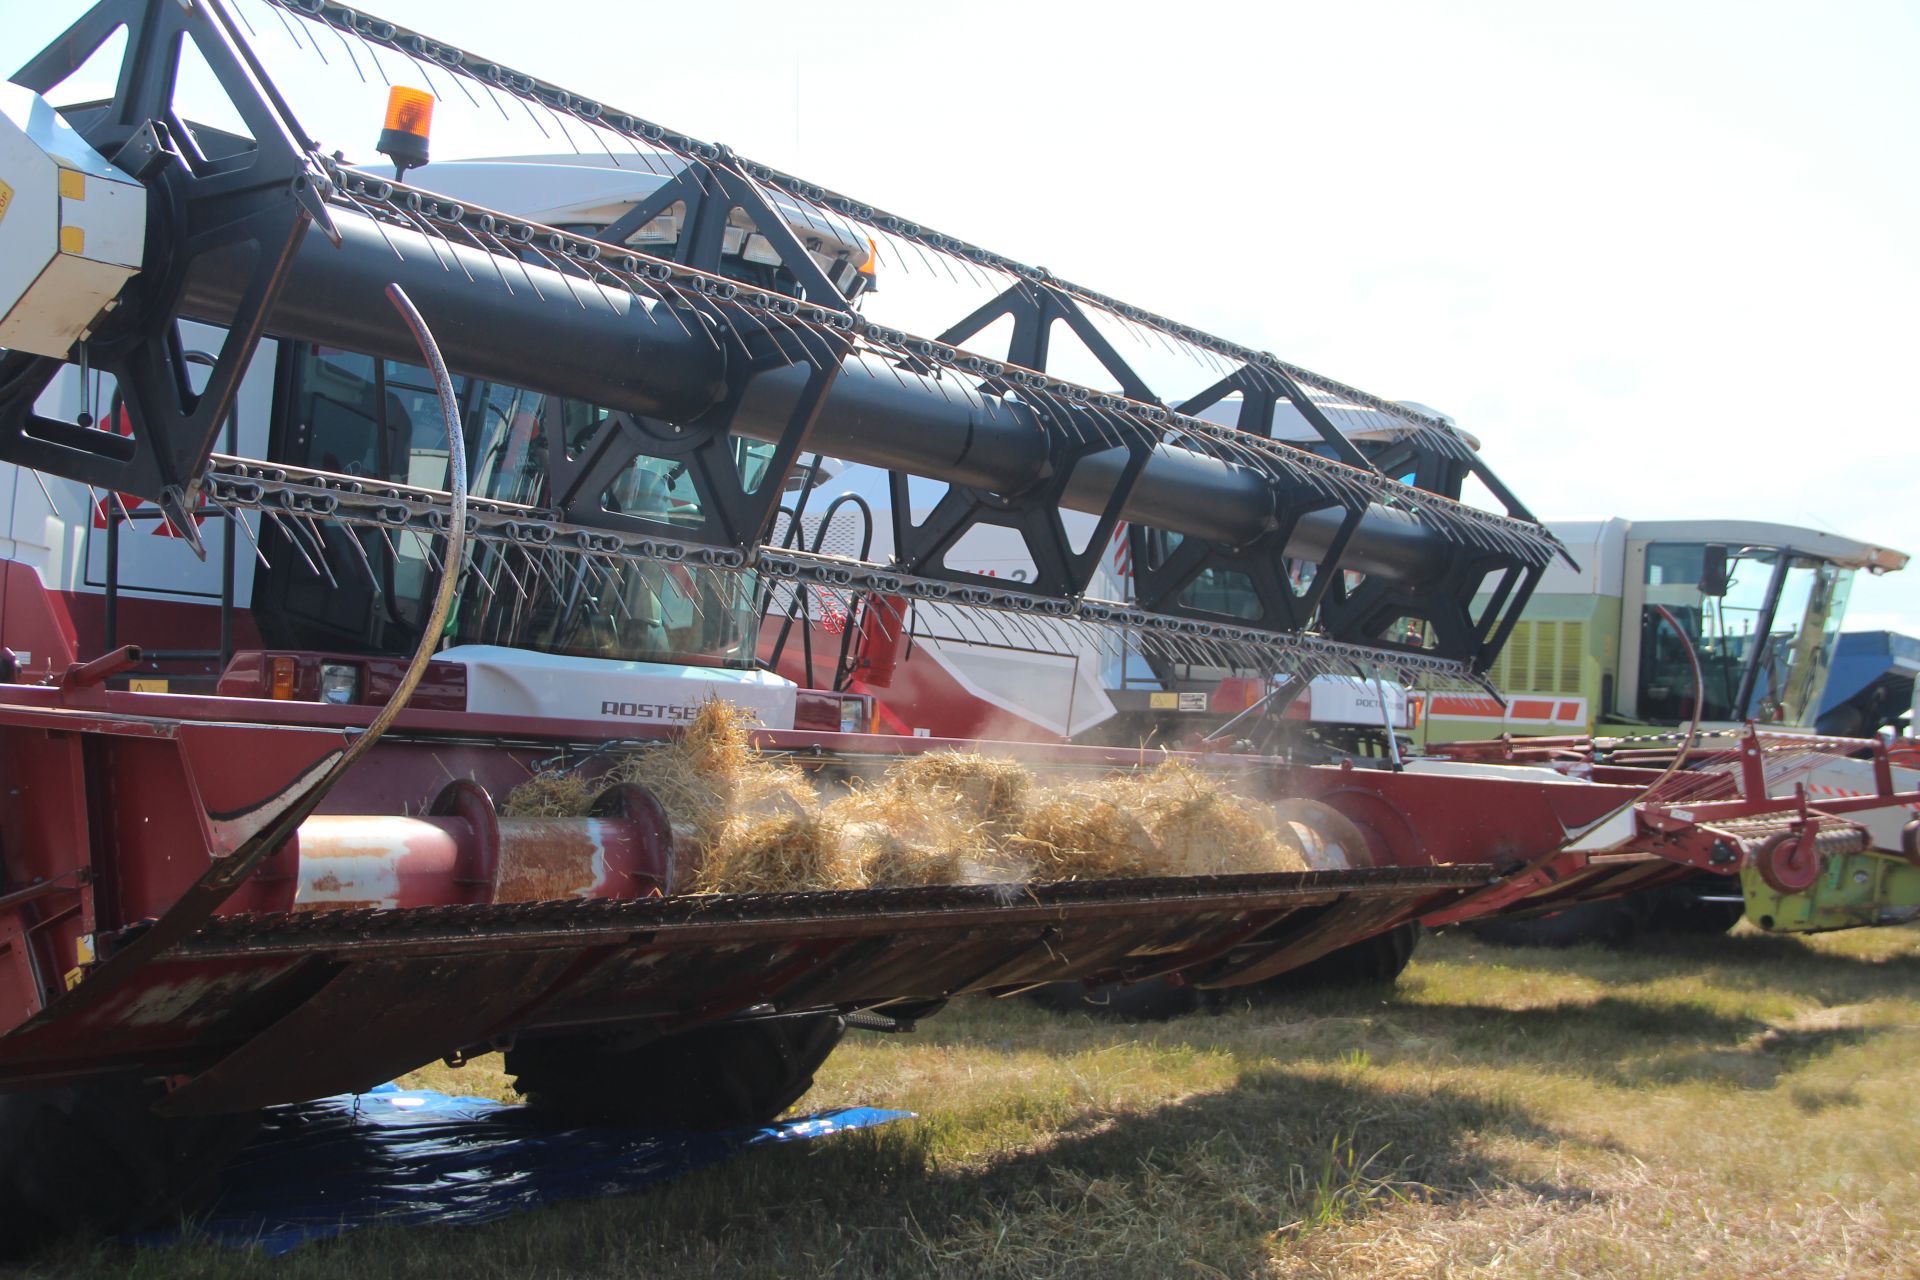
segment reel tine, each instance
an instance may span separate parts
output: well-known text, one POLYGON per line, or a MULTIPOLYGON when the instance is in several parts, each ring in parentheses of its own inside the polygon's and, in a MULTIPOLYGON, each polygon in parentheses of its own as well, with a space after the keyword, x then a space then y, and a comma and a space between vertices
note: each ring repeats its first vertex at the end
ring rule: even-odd
POLYGON ((60 506, 54 499, 50 489, 41 473, 37 469, 27 468, 28 472, 34 479, 49 510, 57 518, 63 521, 66 519, 60 506))
POLYGON ((367 578, 369 586, 377 591, 380 587, 381 583, 360 540, 360 530, 347 527, 344 531, 344 539, 354 550, 367 578))
POLYGON ((1016 610, 997 610, 983 610, 1003 626, 1003 636, 1008 628, 1026 638, 1033 649, 1039 652, 1058 652, 1056 638, 1048 635, 1047 620, 1044 616, 1026 614, 1016 610))
POLYGON ((587 310, 586 305, 581 299, 573 283, 573 277, 570 273, 555 265, 552 259, 537 246, 530 241, 523 247, 541 260, 543 264, 561 278, 563 284, 567 286, 570 297, 582 311, 587 310))
POLYGON ((453 265, 458 266, 470 284, 474 282, 473 277, 454 251, 451 240, 431 224, 431 219, 396 202, 395 206, 409 225, 420 231, 423 238, 427 240, 443 270, 452 270, 443 259, 438 243, 445 243, 447 247, 446 257, 452 259, 453 265))
POLYGON ((430 570, 436 573, 444 572, 441 559, 434 545, 435 540, 427 537, 421 533, 415 532, 411 535, 415 540, 416 544, 420 549, 422 558, 430 570))
MULTIPOLYGON (((346 33, 341 30, 337 24, 327 20, 326 25, 334 32, 355 71, 356 75, 363 85, 368 82, 346 33)), ((240 13, 239 5, 233 6, 235 13, 240 13)), ((241 20, 246 21, 242 13, 241 20)))
POLYGON ((270 571, 272 566, 264 555, 254 531, 248 526, 243 509, 227 505, 228 518, 234 521, 239 531, 247 540, 256 558, 262 567, 270 571))
POLYGON ((499 558, 497 550, 489 544, 478 548, 472 561, 473 573, 470 579, 484 594, 489 605, 497 596, 497 591, 493 584, 487 580, 488 575, 482 566, 483 562, 480 557, 484 555, 486 564, 496 564, 499 558))
POLYGON ((523 600, 529 596, 527 585, 515 571, 512 562, 513 556, 510 549, 504 549, 498 560, 498 566, 512 585, 517 598, 523 600))
POLYGON ((291 43, 298 49, 305 50, 306 46, 287 19, 285 14, 278 5, 270 5, 271 10, 275 13, 291 43))
POLYGON ((310 572, 319 577, 320 571, 318 567, 307 553, 300 539, 283 525, 279 514, 267 508, 263 508, 263 513, 267 519, 271 520, 307 566, 310 572))
POLYGON ((392 536, 390 527, 383 523, 376 526, 380 534, 390 561, 397 564, 400 558, 396 543, 392 536))
MULTIPOLYGON (((475 245, 485 256, 494 269, 502 287, 509 296, 516 296, 500 259, 512 256, 507 253, 505 243, 495 234, 480 227, 465 227, 466 232, 473 240, 475 245)), ((520 262, 522 269, 525 274, 525 264, 520 262)))

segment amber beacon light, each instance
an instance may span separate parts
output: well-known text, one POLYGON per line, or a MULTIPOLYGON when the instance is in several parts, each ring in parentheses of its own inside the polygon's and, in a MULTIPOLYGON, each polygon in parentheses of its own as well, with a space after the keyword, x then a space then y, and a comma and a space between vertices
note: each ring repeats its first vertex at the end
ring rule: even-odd
POLYGON ((397 85, 391 87, 382 130, 377 146, 378 151, 393 161, 397 179, 403 179, 408 170, 426 164, 429 158, 429 140, 434 99, 428 91, 397 85))

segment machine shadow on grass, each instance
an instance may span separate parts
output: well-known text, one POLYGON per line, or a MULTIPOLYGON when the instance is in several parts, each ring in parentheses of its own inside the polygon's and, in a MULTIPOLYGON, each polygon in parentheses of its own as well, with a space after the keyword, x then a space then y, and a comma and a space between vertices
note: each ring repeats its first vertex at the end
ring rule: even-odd
POLYGON ((1390 1004, 1382 1013, 1403 1037, 1411 1037, 1463 1065, 1530 1068, 1580 1076, 1595 1081, 1627 1088, 1693 1079, 1740 1089, 1764 1090, 1808 1060, 1871 1037, 1873 1030, 1850 1025, 1788 1030, 1751 1016, 1725 1014, 1696 1003, 1657 1003, 1607 995, 1599 999, 1517 1009, 1474 1003, 1407 1002, 1390 1004))
MULTIPOLYGON (((1353 988, 1253 997, 1245 1007, 1278 1018, 1359 1012, 1391 1029, 1375 1052, 1442 1056, 1464 1065, 1543 1069, 1628 1088, 1692 1079, 1747 1090, 1771 1089, 1782 1076, 1823 1055, 1873 1038, 1879 1029, 1844 1023, 1781 1026, 1751 1013, 1718 1009, 1704 999, 1627 993, 1584 998, 1571 994, 1551 1004, 1511 1007, 1463 999, 1433 1000, 1417 974, 1402 988, 1353 988)), ((1897 971, 1920 967, 1904 960, 1877 965, 1813 952, 1791 939, 1690 939, 1677 949, 1683 962, 1718 944, 1723 958, 1699 972, 1703 987, 1764 988, 1838 1004, 1912 990, 1897 971), (1753 966, 1734 968, 1724 956, 1743 940, 1764 944, 1753 966), (1863 965, 1878 972, 1871 982, 1860 972, 1863 965)), ((1559 976, 1582 976, 1584 968, 1575 952, 1494 948, 1494 960, 1549 958, 1537 968, 1559 976)), ((1662 953, 1633 958, 1645 973, 1629 977, 1599 964, 1598 981, 1655 981, 1675 976, 1675 954, 1662 953)))
MULTIPOLYGON (((824 1220, 838 1223, 840 1273, 863 1275, 1070 1275, 1143 1277, 1182 1274, 1250 1275, 1266 1263, 1278 1241, 1413 1202, 1453 1203, 1505 1185, 1549 1201, 1590 1202, 1601 1197, 1589 1187, 1536 1179, 1488 1152, 1501 1138, 1554 1147, 1573 1141, 1508 1104, 1443 1087, 1401 1090, 1364 1081, 1355 1072, 1274 1065, 1249 1069, 1225 1088, 1123 1113, 1100 1113, 1038 1147, 975 1167, 945 1170, 933 1158, 917 1171, 901 1149, 915 1140, 910 1132, 881 1130, 806 1152, 769 1151, 756 1179, 756 1225, 742 1233, 738 1217, 708 1211, 675 1227, 721 1239, 737 1275, 775 1275, 772 1237, 789 1228, 808 1233, 824 1220)), ((660 1204, 704 1200, 695 1179, 662 1190, 660 1204)))
MULTIPOLYGON (((1084 1015, 1076 1032, 1025 1040, 1026 1047, 1079 1053, 1122 1044, 1148 1034, 1154 1041, 1244 1054, 1250 1046, 1244 1020, 1299 1029, 1279 1044, 1261 1046, 1283 1056, 1323 1058, 1343 1044, 1382 1063, 1405 1059, 1480 1067, 1538 1069, 1629 1089, 1692 1080, 1745 1090, 1769 1090, 1786 1074, 1840 1048, 1863 1043, 1878 1034, 1877 1028, 1841 1023, 1781 1026, 1748 1012, 1729 1012, 1699 1000, 1613 994, 1515 1008, 1468 1000, 1434 1000, 1420 993, 1417 976, 1408 988, 1373 985, 1238 995, 1217 1016, 1201 1013, 1154 1025, 1120 1022, 1084 1015)), ((1856 961, 1834 956, 1841 964, 1820 971, 1826 975, 1772 983, 1777 990, 1812 985, 1815 999, 1856 961)), ((1715 985, 1742 987, 1781 975, 1768 968, 1760 975, 1713 972, 1715 985)), ((1832 1002, 1854 1002, 1873 994, 1857 980, 1839 985, 1832 1002)), ((1758 943, 1779 943, 1803 961, 1829 959, 1786 940, 1759 938, 1758 943)), ((1647 979, 1673 976, 1672 960, 1648 970, 1647 979)), ((1543 967, 1562 974, 1579 972, 1563 951, 1563 964, 1543 967)), ((952 1043, 971 1043, 968 1027, 955 1027, 952 1043)), ((939 1035, 937 1020, 925 1029, 939 1035)))
MULTIPOLYGON (((1150 1037, 1153 1042, 1246 1055, 1251 1049, 1286 1059, 1324 1059, 1349 1049, 1383 1063, 1402 1058, 1467 1066, 1545 1070, 1626 1088, 1696 1079, 1754 1091, 1772 1087, 1781 1076, 1822 1055, 1873 1038, 1877 1028, 1851 1025, 1781 1026, 1751 1014, 1727 1012, 1698 1001, 1611 995, 1516 1008, 1465 1000, 1437 1001, 1410 990, 1374 985, 1310 991, 1244 995, 1218 1012, 1202 1012, 1159 1023, 1133 1023, 1083 1014, 1052 1034, 1006 1039, 1006 1047, 1067 1053, 1095 1052, 1150 1037), (1248 1036, 1248 1030, 1262 1028, 1287 1031, 1277 1042, 1248 1036)), ((922 1027, 921 1036, 956 1046, 981 1044, 977 1030, 959 1018, 944 1026, 936 1018, 922 1027)))
POLYGON ((1472 954, 1482 961, 1505 967, 1561 976, 1590 976, 1602 981, 1631 982, 1671 979, 1677 967, 1691 967, 1703 980, 1741 990, 1766 989, 1832 1003, 1853 1002, 1879 995, 1905 996, 1920 986, 1920 954, 1895 954, 1879 958, 1820 950, 1797 937, 1743 931, 1724 935, 1647 935, 1621 947, 1584 946, 1565 949, 1503 946, 1455 934, 1442 939, 1450 957, 1472 954))
POLYGON ((1544 1199, 1590 1201, 1598 1194, 1585 1187, 1534 1180, 1487 1152, 1490 1138, 1554 1145, 1570 1141, 1513 1106, 1445 1088, 1404 1091, 1369 1083, 1354 1075, 1275 1066, 1248 1070, 1229 1088, 1114 1117, 978 1172, 932 1173, 914 1198, 915 1242, 929 1260, 950 1265, 954 1273, 1077 1274, 1076 1257, 1086 1260, 1085 1274, 1252 1273, 1267 1260, 1277 1240, 1411 1202, 1453 1202, 1495 1185, 1518 1186, 1544 1199))

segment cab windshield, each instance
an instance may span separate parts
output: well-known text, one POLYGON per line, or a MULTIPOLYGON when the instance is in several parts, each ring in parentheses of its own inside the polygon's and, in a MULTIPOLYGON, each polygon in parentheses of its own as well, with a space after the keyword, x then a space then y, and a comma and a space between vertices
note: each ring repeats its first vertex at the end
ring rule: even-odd
POLYGON ((1818 716, 1835 654, 1853 572, 1804 556, 1788 557, 1767 641, 1756 650, 1748 715, 1757 721, 1812 728, 1818 716))
POLYGON ((1818 716, 1854 571, 1782 548, 1691 543, 1655 543, 1648 548, 1642 628, 1639 716, 1650 724, 1680 724, 1691 718, 1694 702, 1693 679, 1683 644, 1656 611, 1662 605, 1675 617, 1698 656, 1702 677, 1702 717, 1708 722, 1755 722, 1811 729, 1818 716))
MULTIPOLYGON (((724 573, 665 562, 598 561, 487 542, 476 549, 445 637, 450 644, 491 644, 558 654, 628 660, 752 664, 757 636, 756 587, 751 573, 724 573)), ((262 614, 273 643, 305 648, 404 653, 416 643, 437 578, 437 553, 428 538, 324 523, 316 525, 318 545, 263 548, 276 580, 262 614), (299 571, 319 551, 329 573, 299 571)), ((326 348, 303 348, 297 361, 286 424, 273 456, 292 464, 438 489, 448 485, 448 453, 432 379, 421 368, 326 348)), ((550 509, 547 478, 550 430, 571 460, 608 412, 597 407, 476 380, 455 378, 467 437, 472 495, 550 509)), ((642 456, 601 482, 600 503, 609 513, 693 526, 700 520, 699 496, 684 463, 642 456)), ((762 480, 773 446, 742 440, 735 460, 748 487, 762 480)))

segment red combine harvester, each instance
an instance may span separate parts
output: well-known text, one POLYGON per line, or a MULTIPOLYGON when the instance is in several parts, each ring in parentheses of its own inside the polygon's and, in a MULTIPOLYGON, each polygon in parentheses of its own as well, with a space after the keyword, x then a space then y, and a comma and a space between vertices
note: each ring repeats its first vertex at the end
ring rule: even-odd
MULTIPOLYGON (((1477 688, 1557 545, 1445 421, 1372 397, 329 0, 218 1, 102 0, 0 89, 0 462, 17 468, 0 599, 0 1219, 13 1241, 80 1223, 125 1225, 189 1195, 265 1105, 367 1087, 427 1061, 498 1050, 538 1101, 585 1097, 633 1122, 718 1125, 765 1119, 794 1101, 848 1025, 905 1029, 957 994, 1163 977, 1206 989, 1256 984, 1407 923, 1545 906, 1762 858, 1790 877, 1872 837, 1833 806, 1710 794, 1663 806, 1653 771, 1400 759, 1390 731, 1379 754, 1318 760, 1246 750, 1193 756, 1315 827, 1329 865, 1305 873, 702 895, 656 796, 609 785, 585 818, 503 817, 496 800, 540 769, 594 776, 622 751, 667 737, 716 695, 757 713, 760 748, 837 777, 974 741, 874 732, 863 696, 802 688, 758 662, 757 622, 801 596, 876 645, 918 623, 1036 653, 1062 633, 1136 671, 1196 666, 1254 683, 1234 739, 1260 745, 1296 695, 1329 674, 1392 688, 1477 688), (336 47, 461 98, 541 115, 590 155, 521 173, 517 210, 435 188, 423 128, 430 100, 398 94, 381 142, 397 176, 350 164, 303 130, 274 78, 279 61, 336 47), (892 552, 884 564, 789 538, 826 458, 887 473, 892 552), (991 292, 937 339, 878 324, 862 305, 885 260, 991 292), (1218 380, 1176 401, 1121 358, 1118 331, 1201 356, 1218 380), (1017 534, 1033 570, 1019 582, 968 566, 967 536, 988 528, 1017 534), (1129 547, 1132 598, 1103 600, 1089 586, 1116 537, 1129 547), (1068 334, 1116 384, 1102 391, 1048 372, 1068 334), (105 100, 61 89, 91 58, 118 48, 105 100), (220 128, 179 100, 188 60, 223 102, 220 128), (965 346, 1002 318, 1012 332, 1002 357, 965 346), (1498 514, 1459 501, 1469 478, 1495 495, 1498 514), (1272 428, 1284 410, 1312 428, 1304 441, 1272 428), (610 172, 626 185, 612 202, 589 189, 610 172), (1231 399, 1233 426, 1200 416, 1231 399)), ((1003 748, 1038 771, 1137 768, 1139 750, 1034 743, 1003 748)))

